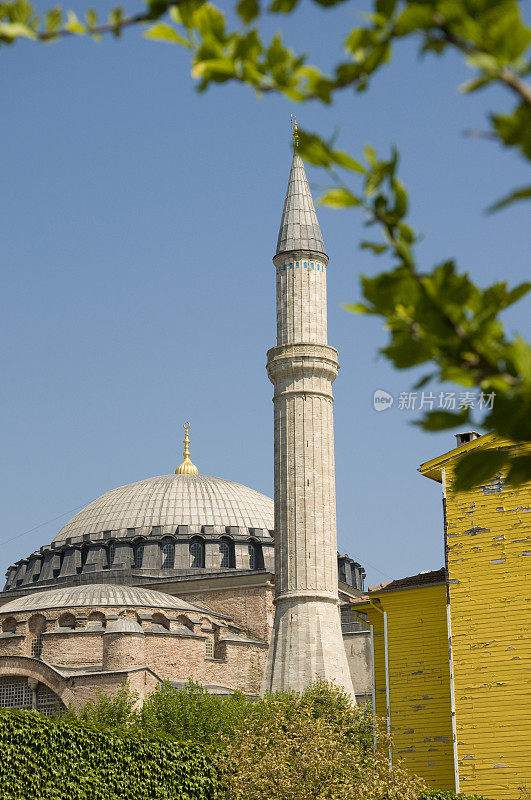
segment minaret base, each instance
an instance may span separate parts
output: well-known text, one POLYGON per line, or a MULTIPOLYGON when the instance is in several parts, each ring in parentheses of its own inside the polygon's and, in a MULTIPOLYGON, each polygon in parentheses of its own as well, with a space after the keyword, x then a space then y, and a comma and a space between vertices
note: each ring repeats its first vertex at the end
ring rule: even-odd
POLYGON ((282 689, 301 691, 318 678, 334 683, 350 694, 354 703, 355 697, 342 636, 337 598, 324 592, 297 591, 276 598, 275 619, 261 691, 262 695, 282 689))

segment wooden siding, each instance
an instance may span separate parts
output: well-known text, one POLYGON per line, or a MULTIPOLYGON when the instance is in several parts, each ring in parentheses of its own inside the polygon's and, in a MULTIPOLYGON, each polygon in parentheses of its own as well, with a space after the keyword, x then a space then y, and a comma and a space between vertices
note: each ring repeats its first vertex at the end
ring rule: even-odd
MULTIPOLYGON (((380 600, 382 610, 387 611, 390 703, 393 759, 399 758, 410 771, 422 777, 434 788, 454 788, 447 626, 446 621, 446 596, 444 584, 384 592, 375 592, 370 595, 380 600)), ((376 715, 386 719, 386 695, 383 614, 376 609, 365 605, 359 609, 366 612, 374 626, 376 715)))
MULTIPOLYGON (((454 458, 444 464, 446 473, 448 565, 453 651, 459 774, 461 792, 480 794, 500 800, 517 800, 524 797, 523 787, 531 793, 531 640, 527 631, 531 601, 531 489, 529 484, 517 490, 508 489, 501 480, 465 493, 456 493, 453 489, 454 458)), ((509 446, 509 442, 500 442, 497 446, 509 446)))

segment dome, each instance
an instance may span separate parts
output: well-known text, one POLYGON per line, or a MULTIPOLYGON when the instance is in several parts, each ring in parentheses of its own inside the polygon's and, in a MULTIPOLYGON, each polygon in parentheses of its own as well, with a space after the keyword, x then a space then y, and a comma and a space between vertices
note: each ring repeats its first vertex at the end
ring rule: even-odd
POLYGON ((70 520, 53 541, 62 543, 69 537, 75 538, 112 531, 115 536, 126 535, 128 530, 133 529, 139 533, 142 529, 150 531, 154 527, 175 528, 179 525, 212 526, 223 529, 227 526, 273 530, 274 526, 273 500, 255 490, 231 481, 210 476, 183 474, 175 474, 149 478, 111 490, 95 500, 70 520))
POLYGON ((185 611, 204 612, 201 607, 184 601, 177 597, 153 590, 122 585, 104 584, 91 584, 34 593, 17 599, 0 606, 0 613, 30 612, 42 610, 84 607, 103 607, 107 606, 120 607, 142 607, 185 611))
POLYGON ((126 618, 121 618, 110 622, 105 631, 104 635, 121 633, 122 634, 144 634, 142 627, 134 620, 126 618))

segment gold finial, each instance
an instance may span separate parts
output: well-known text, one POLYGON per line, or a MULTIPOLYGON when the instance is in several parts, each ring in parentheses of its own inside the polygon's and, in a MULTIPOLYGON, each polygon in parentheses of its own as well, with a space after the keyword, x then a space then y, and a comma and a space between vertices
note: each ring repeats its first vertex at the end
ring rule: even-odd
POLYGON ((185 432, 185 437, 183 441, 184 446, 183 457, 183 461, 175 471, 175 474, 179 474, 194 475, 198 474, 198 468, 190 461, 190 452, 189 445, 190 441, 188 433, 190 427, 190 423, 186 423, 183 425, 185 432))
POLYGON ((298 128, 296 116, 291 113, 291 128, 292 136, 295 148, 298 147, 299 141, 298 128))

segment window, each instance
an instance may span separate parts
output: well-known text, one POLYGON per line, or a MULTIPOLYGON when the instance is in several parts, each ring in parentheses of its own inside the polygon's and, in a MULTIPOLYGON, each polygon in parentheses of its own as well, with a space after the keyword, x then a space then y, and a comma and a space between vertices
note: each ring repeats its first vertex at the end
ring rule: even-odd
POLYGON ((194 626, 190 619, 184 615, 181 615, 177 618, 179 623, 190 631, 193 632, 194 628, 194 626))
POLYGON ((76 625, 76 620, 75 616, 71 613, 65 613, 60 616, 58 621, 59 623, 59 627, 62 628, 75 629, 76 625))
POLYGON ((205 646, 205 658, 209 659, 213 659, 214 657, 214 644, 212 640, 213 639, 206 639, 205 646))
POLYGON ((249 569, 253 570, 257 570, 264 569, 263 556, 262 549, 261 545, 257 542, 250 542, 248 547, 249 557, 249 569))
POLYGON ((221 539, 219 543, 219 549, 221 556, 221 568, 235 568, 234 546, 232 541, 225 539, 221 539))
POLYGON ((42 634, 46 629, 46 618, 42 614, 38 614, 31 617, 28 624, 29 631, 31 636, 30 643, 30 655, 34 658, 41 658, 42 654, 43 646, 42 634))
POLYGON ((114 562, 115 557, 116 547, 114 542, 113 542, 109 544, 107 551, 107 565, 110 569, 111 568, 114 562))
POLYGON ((205 568, 205 548, 204 541, 200 539, 193 539, 190 544, 189 548, 191 559, 191 564, 190 564, 192 568, 205 568))
POLYGON ((32 692, 28 685, 27 677, 13 677, 9 676, 0 678, 0 707, 7 708, 32 709, 32 692))
POLYGON ((162 544, 161 550, 162 554, 162 569, 174 569, 175 551, 175 547, 174 543, 172 539, 163 539, 162 544))
POLYGON ((135 543, 133 552, 134 554, 133 567, 137 569, 141 568, 143 563, 144 551, 144 542, 140 542, 136 544, 135 543))
POLYGON ((50 688, 43 684, 39 683, 36 690, 36 710, 47 716, 62 716, 66 709, 64 705, 60 699, 50 688))
POLYGON ((31 643, 30 652, 32 658, 40 659, 42 655, 43 644, 42 639, 42 634, 38 633, 31 639, 31 643))
POLYGON ((165 633, 169 631, 170 626, 169 621, 163 614, 159 613, 155 613, 152 617, 151 624, 150 628, 152 632, 165 633))
POLYGON ((16 627, 17 623, 15 617, 9 617, 2 621, 2 633, 16 633, 16 627))
POLYGON ((89 614, 87 625, 87 630, 99 630, 106 627, 106 619, 104 614, 100 612, 93 612, 89 614))

